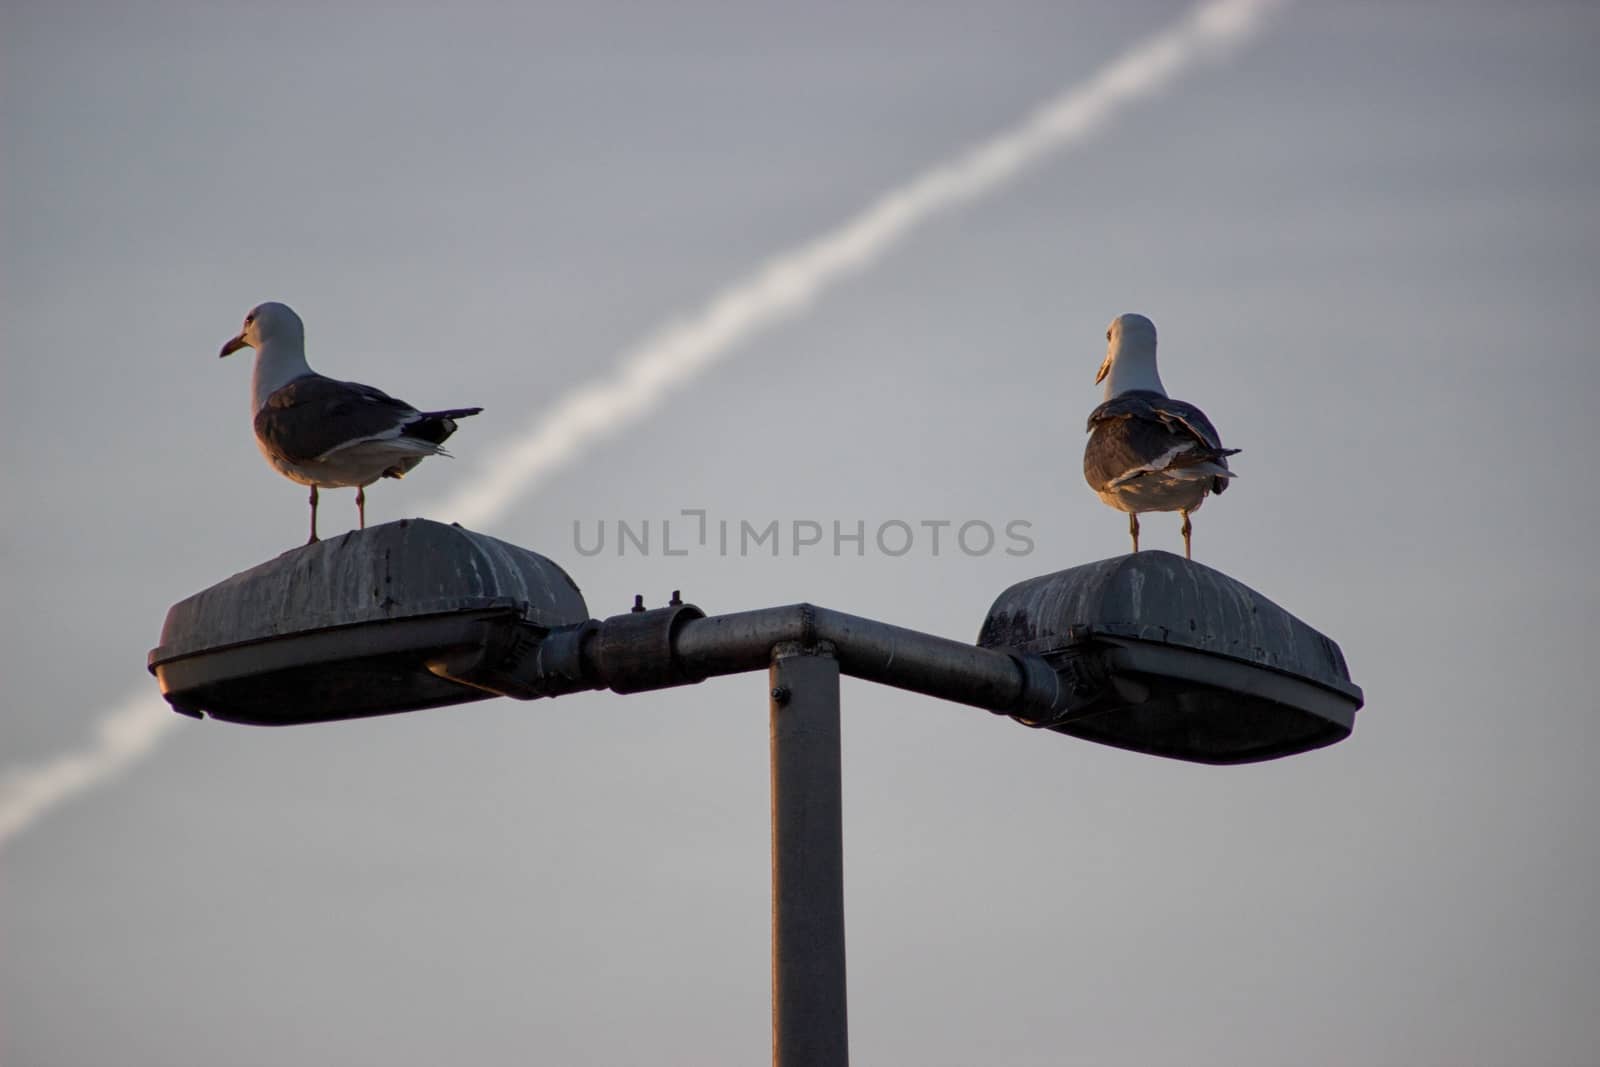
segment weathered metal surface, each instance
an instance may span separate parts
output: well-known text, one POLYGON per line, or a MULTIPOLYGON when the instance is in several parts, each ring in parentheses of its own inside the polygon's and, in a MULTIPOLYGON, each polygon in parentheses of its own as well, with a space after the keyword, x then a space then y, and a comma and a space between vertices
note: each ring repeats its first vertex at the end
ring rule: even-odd
POLYGON ((777 1067, 845 1067, 848 1061, 845 920, 843 881, 840 692, 840 664, 827 652, 784 644, 772 656, 769 676, 772 855, 772 954, 773 1064, 777 1067))
POLYGON ((175 709, 243 722, 284 724, 412 710, 493 695, 430 672, 427 662, 442 656, 468 657, 483 646, 532 641, 551 629, 586 622, 589 614, 579 589, 557 564, 528 550, 455 526, 415 519, 385 524, 295 549, 176 604, 169 610, 159 646, 150 653, 149 665, 175 709))
POLYGON ((813 648, 821 642, 833 646, 843 674, 996 712, 1045 714, 1059 710, 1063 697, 1056 676, 1038 659, 980 647, 813 605, 803 603, 689 620, 677 630, 673 650, 678 669, 695 678, 754 670, 767 663, 775 646, 785 642, 813 648))
POLYGON ((1341 650, 1334 642, 1260 594, 1220 572, 1166 552, 1151 550, 1104 560, 1018 583, 999 595, 985 622, 978 642, 986 646, 1004 645, 1047 654, 1068 645, 1074 626, 1090 633, 1184 646, 1298 674, 1356 697, 1361 692, 1351 681, 1341 650))
POLYGON ((293 549, 177 603, 168 614, 157 653, 233 644, 312 629, 467 610, 514 606, 528 622, 552 628, 589 617, 579 588, 557 564, 528 550, 458 526, 411 518, 376 526, 293 549))
POLYGON ((1022 720, 1091 740, 1148 753, 1208 763, 1239 763, 1274 758, 1336 742, 1349 734, 1363 698, 1336 643, 1257 592, 1219 572, 1165 552, 1145 551, 1031 579, 1009 588, 995 601, 979 635, 980 646, 1011 648, 1045 657, 1072 692, 1071 712, 1052 718, 1019 716, 1022 720))
POLYGON ((632 611, 610 617, 600 624, 592 646, 598 675, 615 692, 626 694, 689 684, 703 678, 683 670, 674 652, 675 639, 682 626, 691 621, 703 618, 705 613, 696 606, 679 601, 664 607, 647 610, 637 607, 632 611))
POLYGON ((578 588, 558 565, 534 553, 457 527, 410 519, 294 550, 174 606, 149 663, 176 709, 247 723, 285 724, 390 713, 504 695, 525 699, 599 688, 636 692, 761 668, 779 643, 831 647, 843 674, 1015 716, 1019 721, 1142 752, 1216 764, 1268 759, 1331 743, 1349 734, 1362 699, 1336 644, 1262 596, 1217 571, 1159 551, 1120 557, 1020 583, 998 597, 975 646, 806 604, 710 617, 676 599, 666 608, 591 621, 578 588))

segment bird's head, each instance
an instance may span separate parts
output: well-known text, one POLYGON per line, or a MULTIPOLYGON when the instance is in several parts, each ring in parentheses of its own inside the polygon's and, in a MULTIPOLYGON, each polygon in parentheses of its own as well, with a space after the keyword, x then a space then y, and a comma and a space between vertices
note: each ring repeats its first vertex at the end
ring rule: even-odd
POLYGON ((1157 339, 1156 329, 1151 319, 1136 313, 1125 313, 1114 318, 1106 330, 1108 346, 1106 355, 1096 374, 1095 384, 1102 382, 1119 359, 1133 357, 1141 361, 1148 360, 1153 370, 1157 339))
POLYGON ((241 332, 222 346, 219 356, 224 357, 241 348, 248 347, 258 349, 268 341, 291 338, 303 339, 303 325, 298 315, 287 305, 276 302, 268 302, 256 306, 245 316, 241 332))

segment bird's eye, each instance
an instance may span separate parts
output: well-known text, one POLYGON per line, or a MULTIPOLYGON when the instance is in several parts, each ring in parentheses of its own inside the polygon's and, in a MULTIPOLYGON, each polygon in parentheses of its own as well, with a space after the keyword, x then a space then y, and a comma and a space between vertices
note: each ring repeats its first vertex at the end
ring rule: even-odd
POLYGON ((1112 336, 1112 332, 1109 328, 1106 333, 1106 337, 1107 341, 1110 341, 1112 336))
POLYGON ((247 326, 252 323, 255 317, 253 313, 247 315, 244 321, 247 326))

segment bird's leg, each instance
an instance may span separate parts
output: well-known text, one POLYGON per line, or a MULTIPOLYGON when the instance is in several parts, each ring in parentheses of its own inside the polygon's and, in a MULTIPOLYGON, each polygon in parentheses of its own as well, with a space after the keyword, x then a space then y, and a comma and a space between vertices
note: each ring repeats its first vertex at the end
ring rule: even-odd
POLYGON ((359 528, 364 530, 365 524, 364 514, 365 494, 364 496, 364 487, 358 487, 356 499, 358 510, 359 528))
POLYGON ((1183 519, 1181 530, 1185 547, 1185 556, 1186 560, 1192 559, 1191 550, 1191 534, 1192 528, 1188 510, 1181 510, 1181 514, 1183 519))
POLYGON ((309 497, 310 509, 310 536, 307 543, 308 545, 318 541, 316 529, 316 524, 318 501, 318 489, 316 485, 311 485, 309 497))
POLYGON ((1129 529, 1132 540, 1133 552, 1136 553, 1139 551, 1139 541, 1140 525, 1138 519, 1137 513, 1130 512, 1129 517, 1129 529))

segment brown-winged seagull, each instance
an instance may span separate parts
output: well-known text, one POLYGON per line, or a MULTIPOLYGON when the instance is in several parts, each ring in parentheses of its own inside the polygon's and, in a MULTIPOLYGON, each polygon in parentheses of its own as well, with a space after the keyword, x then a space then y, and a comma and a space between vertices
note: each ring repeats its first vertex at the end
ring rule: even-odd
POLYGON ((1168 397, 1156 368, 1156 326, 1142 314, 1123 314, 1114 319, 1107 331, 1108 351, 1094 382, 1105 381, 1104 400, 1089 416, 1083 472, 1088 483, 1105 504, 1129 514, 1129 528, 1135 553, 1139 550, 1139 514, 1154 511, 1180 511, 1186 558, 1191 558, 1191 513, 1199 508, 1208 493, 1223 493, 1233 475, 1228 468, 1227 457, 1241 450, 1222 448, 1218 433, 1203 412, 1194 405, 1168 397))
POLYGON ((331 379, 312 371, 305 360, 303 322, 287 304, 269 302, 258 305, 245 316, 242 331, 221 348, 221 357, 248 346, 256 351, 251 398, 257 444, 271 466, 290 480, 310 487, 311 520, 309 544, 317 541, 316 522, 319 488, 355 487, 359 521, 364 529, 365 487, 383 477, 400 478, 428 456, 450 455, 440 446, 458 428, 454 420, 479 413, 482 407, 421 411, 368 385, 331 379))

